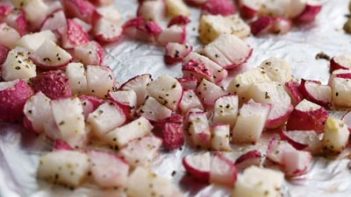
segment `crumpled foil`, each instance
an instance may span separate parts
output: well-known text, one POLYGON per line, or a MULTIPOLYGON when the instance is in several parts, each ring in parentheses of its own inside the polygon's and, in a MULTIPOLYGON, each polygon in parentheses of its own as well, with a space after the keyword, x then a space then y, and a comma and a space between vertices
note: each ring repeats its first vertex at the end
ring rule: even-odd
MULTIPOLYGON (((254 49, 253 55, 243 70, 249 69, 256 66, 265 59, 272 56, 284 58, 292 64, 294 77, 319 80, 326 84, 329 77, 329 63, 325 60, 316 60, 316 54, 323 52, 331 56, 346 53, 351 53, 351 36, 344 33, 342 27, 346 19, 348 0, 323 0, 324 6, 315 23, 301 27, 296 27, 286 35, 269 35, 257 38, 253 37, 246 39, 254 49)), ((49 150, 49 141, 29 133, 19 126, 4 123, 0 123, 0 197, 57 197, 61 196, 70 197, 96 197, 125 196, 119 191, 101 191, 90 185, 85 185, 72 191, 68 189, 43 182, 36 179, 36 172, 39 157, 45 150, 49 150)), ((313 163, 313 167, 309 173, 300 179, 290 181, 286 183, 286 192, 285 196, 298 197, 306 196, 311 197, 344 197, 351 196, 351 172, 349 168, 349 153, 345 152, 337 158, 326 159, 322 158, 316 158, 313 163)), ((153 45, 128 40, 106 47, 107 56, 106 63, 113 69, 117 79, 121 83, 137 74, 150 73, 155 77, 165 74, 169 74, 176 77, 181 76, 181 65, 165 66, 163 59, 163 49, 153 45)), ((184 176, 184 170, 181 163, 181 158, 193 151, 189 147, 169 153, 162 153, 154 163, 153 169, 156 173, 169 178, 173 180, 187 196, 206 197, 220 197, 230 196, 230 190, 219 186, 202 184, 195 181, 190 176, 184 176), (175 172, 175 176, 171 175, 175 172)), ((125 19, 131 18, 135 15, 137 7, 137 0, 122 0, 115 3, 125 19)), ((192 11, 192 22, 188 27, 188 42, 200 48, 197 38, 198 24, 200 13, 197 9, 192 11)), ((266 145, 264 136, 259 145, 242 147, 234 147, 234 152, 229 154, 234 158, 248 150, 256 148, 265 150, 266 145)), ((338 118, 346 112, 332 112, 338 118)))

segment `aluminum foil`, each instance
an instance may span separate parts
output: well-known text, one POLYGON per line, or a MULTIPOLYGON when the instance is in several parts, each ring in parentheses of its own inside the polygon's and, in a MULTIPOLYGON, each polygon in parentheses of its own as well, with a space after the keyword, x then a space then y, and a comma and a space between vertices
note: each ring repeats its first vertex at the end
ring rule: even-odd
MULTIPOLYGON (((273 36, 269 35, 258 38, 248 38, 247 40, 254 49, 253 55, 243 70, 254 67, 267 58, 272 56, 284 58, 290 62, 293 69, 293 73, 296 78, 315 79, 327 83, 329 76, 329 63, 324 60, 316 60, 316 54, 323 52, 331 56, 346 53, 351 53, 351 36, 343 33, 342 27, 346 19, 348 0, 326 0, 321 13, 315 23, 307 26, 297 27, 286 35, 273 36)), ((36 171, 40 154, 49 149, 49 142, 42 138, 28 133, 19 126, 4 123, 0 123, 0 197, 27 197, 70 196, 75 197, 92 196, 96 197, 125 196, 119 191, 101 191, 90 185, 85 185, 73 191, 57 186, 36 180, 36 171)), ((320 196, 345 197, 351 195, 351 172, 348 167, 349 163, 349 153, 345 152, 337 158, 326 159, 317 157, 310 172, 300 179, 286 182, 286 196, 297 197, 303 196, 314 197, 320 196)), ((118 81, 122 82, 138 74, 149 73, 156 77, 165 73, 177 77, 181 76, 181 65, 166 66, 163 61, 163 48, 148 44, 127 40, 120 43, 106 47, 107 54, 106 63, 113 69, 118 81)), ((173 180, 187 196, 208 197, 219 197, 230 196, 230 190, 219 186, 199 184, 190 177, 184 175, 184 170, 181 163, 181 158, 193 151, 186 147, 181 150, 169 153, 162 153, 154 163, 153 170, 157 173, 173 180), (171 175, 176 172, 175 176, 171 175)), ((116 1, 116 5, 122 14, 125 20, 134 16, 137 8, 137 0, 116 1)), ((192 10, 192 22, 188 28, 189 42, 195 46, 200 47, 197 38, 198 20, 201 13, 197 10, 192 10)), ((267 133, 257 146, 234 147, 234 152, 229 154, 234 158, 246 150, 257 148, 264 150, 266 146, 265 139, 271 134, 267 133)), ((346 112, 335 112, 334 115, 339 117, 346 112)), ((231 76, 236 74, 231 72, 231 76)))

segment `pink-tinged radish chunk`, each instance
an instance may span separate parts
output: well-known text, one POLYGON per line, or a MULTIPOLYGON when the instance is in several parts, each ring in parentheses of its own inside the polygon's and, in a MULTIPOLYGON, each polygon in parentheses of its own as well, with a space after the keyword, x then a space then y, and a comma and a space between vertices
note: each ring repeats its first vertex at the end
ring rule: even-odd
POLYGON ((190 23, 191 21, 189 17, 180 15, 175 17, 174 17, 169 21, 168 26, 169 27, 173 26, 174 25, 184 26, 190 23))
POLYGON ((166 14, 171 17, 174 17, 182 15, 183 16, 189 16, 191 14, 189 9, 186 5, 183 0, 166 0, 164 1, 166 8, 166 14))
POLYGON ((67 26, 65 27, 61 27, 64 28, 59 30, 59 31, 61 35, 61 43, 63 48, 68 49, 72 49, 80 45, 81 45, 85 44, 89 42, 89 36, 87 32, 85 32, 83 28, 77 23, 73 20, 72 19, 68 19, 67 22, 67 26))
POLYGON ((239 7, 240 13, 242 17, 247 19, 251 19, 257 16, 259 10, 263 2, 263 0, 240 0, 239 3, 239 7))
POLYGON ((29 34, 23 35, 19 41, 18 39, 17 46, 19 46, 27 49, 31 52, 33 52, 37 50, 46 40, 49 40, 56 43, 57 39, 54 33, 48 30, 47 30, 36 33, 29 34))
POLYGON ((318 132, 319 132, 323 131, 325 122, 328 118, 329 114, 328 111, 319 105, 316 104, 304 99, 304 100, 299 103, 291 113, 286 126, 287 130, 314 130, 318 132))
POLYGON ((211 158, 210 169, 210 182, 227 186, 231 188, 235 185, 237 178, 237 174, 238 174, 234 163, 230 160, 220 153, 215 153, 213 157, 211 158))
POLYGON ((230 126, 228 125, 217 125, 212 128, 212 130, 211 147, 213 150, 222 151, 227 151, 231 150, 230 143, 230 126))
POLYGON ((291 80, 292 78, 292 70, 290 65, 286 60, 278 58, 272 57, 262 62, 260 66, 261 71, 265 72, 271 80, 280 83, 285 83, 291 80))
POLYGON ((162 141, 158 138, 151 135, 129 142, 127 146, 121 149, 119 153, 122 157, 125 160, 132 166, 137 166, 142 165, 140 166, 150 167, 153 161, 159 153, 159 149, 162 143, 162 141))
POLYGON ((198 81, 203 79, 204 78, 212 81, 214 80, 214 76, 213 75, 203 63, 196 62, 196 61, 191 60, 183 64, 182 69, 183 73, 186 78, 194 78, 196 81, 196 85, 194 89, 198 86, 197 85, 198 81))
POLYGON ((140 106, 145 100, 148 94, 146 89, 148 84, 152 81, 152 78, 150 74, 145 74, 136 76, 135 77, 130 79, 121 86, 121 89, 124 90, 134 90, 137 96, 137 105, 135 106, 140 106))
POLYGON ((101 187, 106 188, 120 187, 124 188, 127 184, 129 171, 129 165, 115 155, 111 153, 95 151, 89 151, 88 155, 91 162, 91 172, 93 180, 101 187))
POLYGON ((33 89, 37 92, 41 91, 42 92, 47 96, 52 99, 56 99, 65 98, 72 96, 72 91, 70 87, 69 80, 63 71, 59 70, 55 70, 57 71, 51 71, 40 73, 37 77, 33 78, 32 78, 31 82, 33 89))
POLYGON ((206 3, 208 1, 206 0, 185 0, 186 3, 192 6, 200 6, 206 3))
POLYGON ((199 181, 208 183, 210 178, 211 162, 211 156, 209 152, 204 152, 206 153, 201 153, 189 155, 185 156, 182 161, 184 167, 188 173, 199 181))
POLYGON ((150 41, 154 42, 160 34, 162 31, 162 29, 156 22, 152 21, 148 21, 146 20, 142 17, 137 17, 126 22, 123 26, 123 33, 128 36, 135 39, 145 41, 150 41))
POLYGON ((82 27, 85 32, 90 32, 92 29, 92 24, 89 24, 84 21, 80 20, 82 19, 77 18, 73 18, 73 21, 82 27))
POLYGON ((341 152, 347 146, 349 139, 350 133, 348 129, 348 127, 343 121, 329 117, 325 125, 324 134, 322 142, 324 151, 333 153, 337 154, 341 152))
POLYGON ((146 89, 147 89, 149 95, 153 97, 162 104, 164 105, 173 111, 175 111, 182 97, 183 91, 182 87, 178 81, 174 78, 170 76, 166 75, 162 75, 155 80, 149 83, 149 84, 146 89))
POLYGON ((78 46, 74 48, 74 58, 80 60, 83 64, 88 65, 100 65, 103 63, 104 55, 104 50, 101 45, 96 42, 92 41, 90 41, 86 43, 78 46))
POLYGON ((270 16, 262 16, 254 20, 250 25, 251 33, 256 36, 259 35, 261 35, 270 32, 274 24, 274 18, 270 16))
POLYGON ((5 3, 0 3, 0 21, 3 21, 4 18, 10 14, 13 9, 13 6, 11 4, 5 3))
POLYGON ((256 150, 252 150, 243 154, 236 159, 235 164, 236 168, 241 171, 251 166, 256 166, 260 167, 263 161, 264 157, 262 153, 260 151, 256 150))
POLYGON ((284 172, 287 177, 297 177, 306 174, 309 170, 311 166, 312 162, 312 157, 310 152, 302 151, 290 150, 288 150, 284 152, 282 160, 283 164, 283 168, 284 172))
POLYGON ((295 18, 295 20, 299 22, 306 23, 313 22, 319 13, 322 9, 322 5, 319 3, 314 2, 310 1, 307 1, 304 9, 300 15, 295 18))
POLYGON ((21 36, 22 36, 28 33, 29 26, 27 20, 23 11, 24 10, 12 10, 10 14, 8 15, 7 16, 4 20, 7 24, 13 28, 15 28, 21 36))
POLYGON ((297 130, 295 131, 282 131, 281 136, 282 140, 286 140, 288 142, 295 148, 299 150, 303 150, 311 152, 313 154, 317 154, 321 153, 322 147, 321 134, 318 132, 312 130, 308 131, 304 130, 300 131, 301 130, 297 130))
POLYGON ((281 196, 281 192, 283 191, 284 177, 283 173, 279 171, 253 166, 249 167, 250 168, 245 169, 243 173, 239 175, 235 186, 233 191, 232 196, 253 197, 267 197, 265 196, 274 197, 281 196))
POLYGON ((207 45, 204 49, 204 54, 222 67, 226 69, 231 69, 236 68, 244 63, 248 60, 252 53, 252 48, 246 43, 242 40, 237 37, 237 36, 229 34, 222 34, 217 37, 214 41, 207 45))
POLYGON ((132 118, 135 112, 137 103, 137 96, 134 90, 120 90, 118 91, 109 93, 109 98, 115 102, 122 108, 128 119, 132 118))
POLYGON ((78 186, 88 174, 90 168, 89 159, 87 155, 83 153, 77 151, 59 150, 61 151, 56 151, 48 153, 42 156, 39 161, 38 173, 38 177, 55 183, 58 183, 74 187, 78 186))
POLYGON ((73 94, 77 95, 85 93, 87 93, 87 85, 86 72, 83 64, 79 63, 69 63, 66 68, 66 75, 68 79, 71 89, 73 94))
POLYGON ((165 47, 165 62, 168 64, 172 64, 183 61, 184 58, 191 52, 193 47, 188 44, 181 44, 174 42, 169 42, 165 47))
POLYGON ((63 140, 57 139, 55 140, 54 141, 52 146, 52 150, 55 151, 62 151, 60 150, 72 151, 75 149, 73 148, 66 142, 63 140))
POLYGON ((86 73, 87 73, 87 78, 88 92, 92 95, 93 95, 97 96, 101 98, 105 98, 112 89, 114 85, 115 81, 113 75, 112 70, 107 67, 97 66, 92 66, 88 65, 86 73))
POLYGON ((157 0, 153 1, 143 1, 140 5, 137 11, 137 16, 142 17, 146 20, 150 20, 158 22, 162 21, 165 17, 165 5, 163 1, 161 0, 157 0))
POLYGON ((169 43, 173 43, 173 42, 182 44, 186 42, 186 28, 183 26, 178 25, 174 25, 172 26, 167 28, 163 30, 160 34, 157 39, 158 43, 163 46, 167 45, 169 43))
POLYGON ((285 89, 288 94, 289 94, 293 105, 295 106, 303 100, 303 96, 300 91, 299 89, 300 83, 296 81, 292 80, 290 81, 285 83, 285 89))
POLYGON ((251 143, 255 144, 260 137, 263 130, 271 108, 270 105, 266 104, 255 103, 255 102, 251 100, 246 104, 243 105, 239 112, 241 114, 237 118, 235 126, 232 131, 232 138, 233 142, 238 143, 251 143))
POLYGON ((342 119, 346 125, 347 125, 350 132, 351 132, 351 113, 349 112, 345 114, 342 119))
POLYGON ((198 85, 198 80, 194 77, 181 77, 183 78, 178 78, 178 80, 181 84, 184 90, 195 90, 198 85))
POLYGON ((168 150, 173 150, 182 147, 184 143, 184 133, 183 124, 181 123, 166 122, 164 125, 162 132, 162 138, 163 146, 168 150))
POLYGON ((83 0, 61 0, 65 10, 65 12, 68 16, 69 17, 75 17, 79 18, 84 21, 88 23, 91 23, 93 19, 93 16, 96 11, 96 10, 95 6, 90 3, 89 1, 83 0))
POLYGON ((225 16, 234 14, 236 12, 236 8, 234 4, 231 0, 207 0, 205 4, 202 6, 202 10, 206 13, 208 13, 214 15, 221 15, 225 16))
POLYGON ((348 55, 344 54, 345 55, 341 55, 333 57, 330 62, 330 71, 332 72, 339 69, 343 69, 347 70, 351 69, 351 56, 347 54, 348 55))
POLYGON ((13 48, 16 44, 16 42, 20 39, 20 35, 17 31, 17 30, 9 26, 5 23, 1 23, 0 26, 0 44, 4 46, 9 48, 13 48))
POLYGON ((188 115, 189 127, 189 131, 192 142, 194 146, 197 146, 206 148, 210 147, 211 143, 211 135, 208 118, 207 119, 207 114, 204 112, 190 112, 189 117, 188 115))
POLYGON ((286 141, 282 141, 278 138, 274 138, 276 137, 272 138, 268 145, 266 156, 266 158, 273 162, 277 164, 282 164, 283 162, 283 158, 284 152, 289 151, 297 151, 294 147, 287 142, 286 141))
POLYGON ((6 61, 9 51, 10 51, 7 47, 0 45, 0 65, 1 65, 6 61))
POLYGON ((26 102, 33 94, 33 92, 31 88, 25 81, 21 80, 13 80, 15 81, 4 82, 0 82, 0 120, 3 121, 15 121, 22 117, 23 111, 24 106, 26 102))
POLYGON ((274 19, 274 23, 271 29, 271 32, 275 34, 285 34, 289 32, 291 30, 292 26, 292 21, 286 18, 282 17, 277 17, 275 18, 274 19))
POLYGON ((26 18, 30 24, 30 28, 34 30, 40 27, 40 26, 44 21, 46 18, 50 13, 50 9, 47 3, 42 0, 30 0, 32 1, 28 1, 28 2, 23 8, 26 18))
POLYGON ((2 65, 1 68, 1 74, 3 80, 8 81, 19 79, 27 80, 36 76, 37 75, 36 70, 36 65, 30 60, 27 52, 25 49, 17 47, 18 48, 13 49, 9 52, 5 61, 2 65))
POLYGON ((233 127, 235 123, 237 116, 239 104, 239 101, 238 96, 234 95, 226 95, 228 96, 223 96, 217 99, 214 106, 214 111, 213 122, 216 124, 227 124, 233 127))
POLYGON ((331 77, 330 85, 332 92, 332 104, 337 107, 351 107, 351 102, 349 102, 351 98, 351 80, 348 79, 350 78, 331 77))
POLYGON ((119 11, 113 5, 110 5, 106 6, 102 6, 97 8, 96 10, 98 14, 104 18, 112 22, 117 23, 120 21, 121 17, 119 11))
POLYGON ((279 127, 285 124, 288 119, 290 114, 294 107, 291 105, 291 101, 290 97, 287 93, 282 85, 274 82, 266 82, 262 83, 253 84, 249 90, 249 98, 251 98, 257 102, 263 103, 271 105, 271 110, 268 119, 266 123, 266 129, 274 129, 279 127))
POLYGON ((93 112, 103 103, 103 99, 97 98, 99 97, 84 95, 83 95, 78 98, 81 100, 83 108, 84 115, 85 119, 87 119, 89 114, 93 112))
POLYGON ((179 108, 183 114, 187 113, 190 109, 197 108, 203 110, 203 106, 200 100, 196 94, 193 90, 184 90, 182 98, 179 104, 179 108))
POLYGON ((329 107, 329 104, 330 106, 332 96, 331 95, 332 92, 330 86, 324 85, 321 84, 315 81, 302 80, 299 89, 302 94, 306 99, 311 101, 317 104, 321 105, 325 107, 329 107))
POLYGON ((53 42, 49 40, 45 40, 35 52, 34 50, 34 54, 31 55, 31 59, 36 63, 36 65, 44 69, 55 69, 66 66, 70 61, 71 61, 72 57, 69 53, 57 45, 53 42))
POLYGON ((106 102, 102 104, 95 110, 95 111, 89 114, 87 121, 90 125, 92 128, 92 133, 96 136, 101 138, 106 134, 113 129, 118 127, 122 125, 126 122, 126 116, 123 111, 119 106, 112 103, 106 102))
POLYGON ((103 18, 100 18, 96 23, 94 27, 94 33, 95 37, 99 42, 104 43, 109 43, 118 41, 121 37, 122 33, 122 28, 120 24, 112 22, 107 19, 103 18))
POLYGON ((63 11, 62 10, 58 10, 60 11, 55 12, 48 16, 47 17, 43 23, 43 24, 41 27, 41 31, 49 30, 54 31, 67 26, 67 20, 65 15, 63 11))
POLYGON ((161 104, 155 99, 152 97, 148 97, 144 103, 138 110, 137 113, 138 114, 141 116, 142 116, 151 121, 160 121, 167 118, 171 116, 172 112, 172 110, 161 104))
POLYGON ((78 98, 68 98, 66 99, 61 99, 52 101, 51 103, 53 115, 60 132, 60 135, 59 139, 65 140, 70 146, 75 147, 81 147, 85 144, 87 137, 87 133, 85 129, 85 125, 82 104, 78 98))
POLYGON ((203 79, 198 86, 196 90, 197 93, 205 105, 209 106, 213 106, 218 98, 219 98, 227 94, 225 90, 221 87, 205 79, 203 79))
POLYGON ((131 141, 145 136, 146 135, 150 134, 153 127, 149 121, 145 118, 141 117, 121 127, 119 127, 107 133, 104 138, 106 139, 108 143, 115 147, 120 148, 126 145, 131 141))

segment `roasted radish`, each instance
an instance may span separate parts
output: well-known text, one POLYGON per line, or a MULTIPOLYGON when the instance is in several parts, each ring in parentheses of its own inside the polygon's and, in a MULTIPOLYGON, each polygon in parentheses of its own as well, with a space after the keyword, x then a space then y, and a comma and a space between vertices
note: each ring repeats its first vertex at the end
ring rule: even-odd
POLYGON ((211 148, 214 150, 221 151, 227 151, 231 150, 230 141, 230 126, 228 125, 217 125, 212 128, 211 148))
POLYGON ((347 145, 349 140, 350 133, 348 129, 348 127, 343 121, 329 117, 326 122, 324 130, 324 134, 322 142, 324 150, 327 152, 335 153, 337 154, 341 152, 347 145))
POLYGON ((217 99, 215 103, 214 108, 213 122, 216 124, 227 124, 231 126, 232 128, 235 124, 236 118, 237 118, 239 103, 238 97, 235 95, 226 95, 228 96, 223 96, 217 99))
POLYGON ((192 176, 198 180, 202 182, 208 182, 210 178, 211 162, 211 156, 209 152, 204 152, 206 153, 200 153, 196 154, 188 155, 183 158, 183 165, 187 172, 192 176))
POLYGON ((189 122, 189 132, 191 139, 193 145, 206 148, 209 148, 211 144, 211 133, 207 116, 208 115, 204 112, 190 112, 190 113, 187 118, 189 122))

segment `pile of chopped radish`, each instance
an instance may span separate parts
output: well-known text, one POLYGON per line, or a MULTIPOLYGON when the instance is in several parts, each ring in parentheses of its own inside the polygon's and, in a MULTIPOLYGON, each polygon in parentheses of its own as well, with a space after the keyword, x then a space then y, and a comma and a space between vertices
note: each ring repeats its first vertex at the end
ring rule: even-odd
MULTIPOLYGON (((185 170, 194 178, 206 184, 219 184, 233 189, 233 196, 280 196, 285 178, 299 177, 308 174, 314 155, 341 153, 348 144, 351 127, 351 114, 346 114, 342 120, 331 117, 328 110, 332 108, 351 107, 351 57, 347 55, 333 57, 330 63, 331 75, 328 85, 317 81, 293 78, 290 64, 283 59, 269 58, 256 68, 237 74, 226 88, 220 83, 228 77, 228 70, 240 68, 250 57, 253 50, 243 39, 250 35, 250 27, 236 14, 236 6, 229 0, 188 0, 189 5, 200 6, 203 12, 200 23, 200 40, 207 45, 196 50, 186 42, 186 27, 189 22, 190 10, 182 0, 168 0, 140 1, 137 16, 123 23, 118 11, 109 0, 69 0, 55 1, 33 0, 13 0, 13 5, 0 3, 0 58, 1 70, 0 93, 0 121, 22 123, 27 130, 50 139, 52 143, 52 150, 41 157, 38 168, 38 177, 51 182, 75 188, 89 181, 102 188, 123 188, 128 196, 177 196, 182 194, 171 181, 152 172, 153 161, 164 151, 173 151, 187 145, 204 151, 185 156, 182 161, 185 170), (122 40, 122 34, 134 39, 160 44, 165 47, 165 62, 170 64, 181 63, 183 76, 179 79, 165 74, 156 78, 148 74, 138 75, 120 84, 112 71, 104 62, 104 44, 122 40), (272 129, 278 134, 270 140, 267 150, 251 150, 236 158, 228 157, 233 144, 257 144, 261 139, 262 133, 272 129), (166 27, 161 26, 160 22, 169 19, 166 27)), ((252 19, 260 16, 251 25, 251 31, 276 31, 289 25, 284 17, 294 20, 308 22, 314 19, 322 6, 303 1, 283 1, 291 4, 281 7, 277 0, 270 4, 266 1, 243 1, 238 6, 243 15, 252 19), (261 25, 269 21, 270 27, 261 25)))

